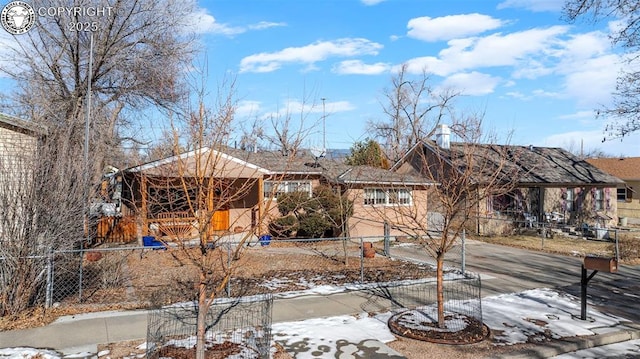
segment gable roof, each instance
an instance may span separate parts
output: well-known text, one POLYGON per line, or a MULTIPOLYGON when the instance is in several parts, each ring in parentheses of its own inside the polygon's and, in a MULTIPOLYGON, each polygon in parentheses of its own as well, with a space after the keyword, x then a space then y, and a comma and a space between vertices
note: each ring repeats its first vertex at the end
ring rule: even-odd
MULTIPOLYGON (((474 171, 474 180, 479 183, 486 182, 489 175, 493 175, 493 171, 501 171, 506 178, 513 174, 518 174, 518 185, 554 186, 615 185, 623 183, 620 179, 605 172, 585 161, 578 158, 569 152, 561 148, 507 145, 487 144, 471 144, 452 141, 450 150, 443 150, 431 141, 422 141, 419 147, 441 156, 448 156, 447 160, 464 157, 469 153, 473 153, 474 157, 482 160, 484 164, 477 166, 481 169, 474 171)), ((395 164, 393 168, 397 168, 398 164, 395 164)))
POLYGON ((0 127, 6 128, 13 131, 23 133, 31 136, 36 137, 42 136, 46 134, 46 127, 35 123, 19 119, 15 117, 0 113, 0 127))
POLYGON ((624 180, 629 181, 640 181, 640 157, 627 157, 625 158, 594 158, 586 159, 586 161, 605 172, 624 180))
POLYGON ((166 176, 177 176, 178 164, 188 173, 195 172, 196 159, 208 157, 210 152, 216 159, 212 160, 220 164, 219 168, 212 170, 214 176, 225 177, 254 177, 264 175, 315 175, 324 177, 331 182, 345 184, 365 184, 418 186, 434 184, 421 177, 399 174, 384 169, 367 166, 349 166, 340 161, 323 158, 316 159, 307 151, 301 151, 295 156, 285 156, 275 151, 267 151, 253 152, 227 147, 216 149, 204 148, 165 158, 125 169, 124 172, 139 172, 147 175, 166 176))

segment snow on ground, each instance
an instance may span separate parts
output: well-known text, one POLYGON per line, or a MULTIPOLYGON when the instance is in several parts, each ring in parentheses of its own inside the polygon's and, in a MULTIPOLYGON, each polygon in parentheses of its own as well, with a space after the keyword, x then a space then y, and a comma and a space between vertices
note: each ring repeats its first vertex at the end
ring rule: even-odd
MULTIPOLYGON (((589 308, 588 314, 589 318, 585 321, 580 320, 580 302, 579 298, 548 289, 535 289, 522 292, 489 297, 482 299, 483 320, 493 331, 495 341, 500 345, 510 345, 543 338, 543 332, 555 338, 594 334, 592 329, 600 327, 609 327, 618 323, 623 319, 598 312, 595 308, 589 308)), ((288 350, 298 351, 297 358, 316 358, 318 354, 330 353, 332 357, 345 343, 359 343, 368 339, 375 339, 384 342, 394 341, 394 337, 387 326, 387 322, 392 313, 384 313, 371 317, 364 313, 358 316, 342 316, 281 323, 274 323, 272 328, 273 340, 284 346, 288 350)), ((640 340, 590 350, 597 350, 594 354, 584 351, 559 357, 563 359, 575 358, 606 357, 599 353, 604 350, 608 356, 639 352, 640 340)), ((64 358, 59 354, 49 350, 38 350, 30 348, 8 348, 0 350, 0 359, 9 358, 57 359, 64 358)), ((79 356, 65 356, 70 358, 79 356)))

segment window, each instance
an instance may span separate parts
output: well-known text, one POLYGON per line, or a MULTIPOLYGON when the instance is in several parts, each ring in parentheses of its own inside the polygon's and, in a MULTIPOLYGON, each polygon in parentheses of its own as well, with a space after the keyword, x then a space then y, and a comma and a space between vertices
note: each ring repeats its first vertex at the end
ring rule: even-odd
POLYGON ((566 192, 566 196, 565 200, 566 204, 566 210, 567 212, 571 212, 575 211, 575 188, 568 188, 566 192))
POLYGON ((272 198, 277 199, 278 196, 285 193, 300 192, 305 192, 309 194, 310 198, 312 194, 311 185, 311 181, 284 181, 280 182, 270 181, 265 181, 263 187, 263 192, 264 198, 272 198))
POLYGON ((617 188, 617 201, 620 202, 631 202, 633 197, 633 195, 632 197, 633 191, 632 187, 628 187, 626 186, 621 188, 617 188))
POLYGON ((604 210, 604 190, 601 188, 597 189, 595 189, 593 193, 594 206, 594 210, 599 211, 604 210))
POLYGON ((412 202, 412 194, 411 190, 405 189, 392 189, 372 188, 368 188, 364 190, 364 205, 410 205, 412 202))

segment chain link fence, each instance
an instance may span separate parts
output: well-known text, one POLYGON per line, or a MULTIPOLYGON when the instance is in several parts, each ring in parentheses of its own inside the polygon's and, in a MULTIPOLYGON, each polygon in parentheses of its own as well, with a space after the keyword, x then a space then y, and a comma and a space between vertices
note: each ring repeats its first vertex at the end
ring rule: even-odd
MULTIPOLYGON (((236 256, 237 242, 220 240, 208 253, 211 284, 220 283, 224 275, 231 274, 228 283, 221 291, 216 293, 216 297, 237 297, 309 290, 321 286, 345 287, 349 289, 358 289, 367 284, 392 282, 402 280, 428 278, 434 275, 434 269, 428 264, 395 260, 385 255, 384 241, 380 241, 378 237, 336 238, 254 241, 242 248, 242 255, 236 256)), ((37 258, 43 266, 42 273, 32 285, 42 286, 41 295, 37 297, 38 305, 50 306, 93 306, 97 310, 104 308, 152 308, 177 302, 194 300, 199 269, 193 258, 199 258, 199 247, 183 248, 173 247, 169 242, 169 248, 159 247, 103 247, 84 250, 58 251, 37 258)))

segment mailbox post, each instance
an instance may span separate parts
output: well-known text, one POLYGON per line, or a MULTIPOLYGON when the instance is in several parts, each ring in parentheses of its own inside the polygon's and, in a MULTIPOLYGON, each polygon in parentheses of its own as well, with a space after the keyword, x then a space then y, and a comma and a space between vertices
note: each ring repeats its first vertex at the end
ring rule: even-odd
POLYGON ((597 257, 591 256, 585 257, 582 265, 581 286, 581 320, 587 320, 587 290, 588 282, 600 271, 611 273, 616 273, 618 270, 618 262, 616 258, 597 257), (587 272, 589 270, 594 270, 589 276, 587 272))

